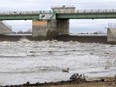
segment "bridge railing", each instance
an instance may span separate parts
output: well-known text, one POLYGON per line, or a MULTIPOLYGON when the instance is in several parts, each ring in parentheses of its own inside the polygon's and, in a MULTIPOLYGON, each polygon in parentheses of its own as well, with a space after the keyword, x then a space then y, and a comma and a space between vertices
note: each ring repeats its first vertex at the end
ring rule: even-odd
MULTIPOLYGON (((89 10, 65 10, 59 11, 61 10, 58 11, 54 11, 57 13, 116 13, 116 9, 91 9, 89 10)), ((54 12, 50 10, 46 10, 48 11, 20 11, 6 12, 0 12, 0 15, 28 15, 41 14, 53 14, 54 12)))
POLYGON ((96 10, 90 9, 92 10, 75 10, 74 14, 75 13, 112 13, 116 12, 116 9, 94 9, 96 10))
POLYGON ((0 12, 0 15, 25 15, 38 14, 48 14, 53 12, 49 10, 47 11, 19 11, 7 12, 0 12))
POLYGON ((58 13, 115 13, 116 11, 116 9, 92 9, 88 10, 75 10, 73 11, 65 10, 59 11, 61 10, 55 12, 58 13))

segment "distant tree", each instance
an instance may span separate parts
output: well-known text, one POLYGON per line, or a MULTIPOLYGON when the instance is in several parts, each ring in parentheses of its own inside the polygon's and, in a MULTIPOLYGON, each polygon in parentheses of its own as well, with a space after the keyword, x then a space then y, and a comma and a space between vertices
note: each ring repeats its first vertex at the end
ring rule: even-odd
POLYGON ((20 30, 21 31, 16 32, 19 34, 23 34, 24 32, 20 30))
POLYGON ((94 34, 103 34, 103 32, 101 31, 98 31, 94 32, 94 34))
POLYGON ((30 29, 24 32, 26 34, 32 34, 32 30, 30 29))
POLYGON ((93 34, 98 34, 98 32, 94 32, 93 34))
POLYGON ((16 34, 17 33, 13 31, 12 34, 16 34))

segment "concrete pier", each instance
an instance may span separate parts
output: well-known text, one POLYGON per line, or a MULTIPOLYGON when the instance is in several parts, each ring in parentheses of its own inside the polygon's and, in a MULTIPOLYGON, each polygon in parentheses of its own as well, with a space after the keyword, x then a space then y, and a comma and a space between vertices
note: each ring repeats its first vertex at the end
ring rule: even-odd
POLYGON ((57 19, 55 15, 57 14, 55 13, 60 13, 58 12, 64 13, 68 11, 70 14, 70 12, 74 12, 75 8, 76 7, 68 7, 62 6, 64 7, 56 7, 52 8, 52 11, 55 12, 54 15, 53 15, 50 17, 51 14, 42 14, 42 16, 40 15, 41 20, 37 21, 33 21, 32 26, 33 26, 32 29, 32 34, 33 38, 40 40, 47 39, 52 39, 56 37, 57 35, 61 35, 63 34, 68 35, 69 33, 69 19, 57 19))
POLYGON ((5 24, 1 21, 0 22, 0 34, 11 34, 12 32, 12 31, 11 27, 5 24))
POLYGON ((63 20, 57 20, 57 26, 58 34, 69 34, 69 20, 67 19, 63 20))
POLYGON ((33 23, 33 28, 32 26, 33 30, 32 28, 32 34, 33 38, 40 40, 52 39, 52 38, 58 34, 57 31, 56 27, 57 29, 56 20, 42 20, 40 21, 33 21, 32 25, 33 23))
POLYGON ((68 34, 69 32, 69 20, 59 20, 54 19, 50 20, 46 20, 36 21, 31 21, 33 22, 32 25, 33 23, 32 27, 33 29, 32 30, 32 34, 33 38, 40 40, 47 39, 52 39, 56 37, 57 35, 62 34, 68 34))
POLYGON ((108 28, 107 31, 107 42, 112 43, 116 43, 116 28, 108 28))

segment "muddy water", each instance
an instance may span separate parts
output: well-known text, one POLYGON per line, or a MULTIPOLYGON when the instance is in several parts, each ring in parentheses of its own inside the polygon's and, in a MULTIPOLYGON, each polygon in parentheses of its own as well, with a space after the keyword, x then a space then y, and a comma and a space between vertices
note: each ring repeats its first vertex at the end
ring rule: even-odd
POLYGON ((24 82, 30 81, 31 83, 42 82, 58 81, 63 80, 68 80, 73 73, 84 73, 86 77, 91 77, 110 76, 114 76, 116 72, 116 53, 115 55, 116 49, 116 45, 112 45, 95 43, 87 43, 71 42, 73 41, 68 42, 48 41, 43 41, 39 42, 35 41, 31 41, 24 39, 21 40, 16 42, 3 41, 5 42, 0 42, 0 85, 19 84, 26 83, 24 82), (62 72, 62 68, 63 70, 65 68, 70 68, 69 73, 62 72))

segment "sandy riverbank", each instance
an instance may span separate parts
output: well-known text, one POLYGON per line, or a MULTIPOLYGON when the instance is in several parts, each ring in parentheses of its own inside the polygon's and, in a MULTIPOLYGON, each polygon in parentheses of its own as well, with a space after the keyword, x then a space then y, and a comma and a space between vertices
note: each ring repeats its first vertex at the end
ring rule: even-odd
POLYGON ((96 80, 89 81, 85 81, 81 80, 82 81, 78 80, 80 81, 76 80, 78 81, 64 81, 56 82, 42 83, 38 83, 32 84, 28 82, 24 84, 20 85, 11 85, 7 86, 9 85, 5 86, 0 86, 3 87, 116 87, 116 79, 113 77, 104 77, 100 78, 96 78, 96 80))

